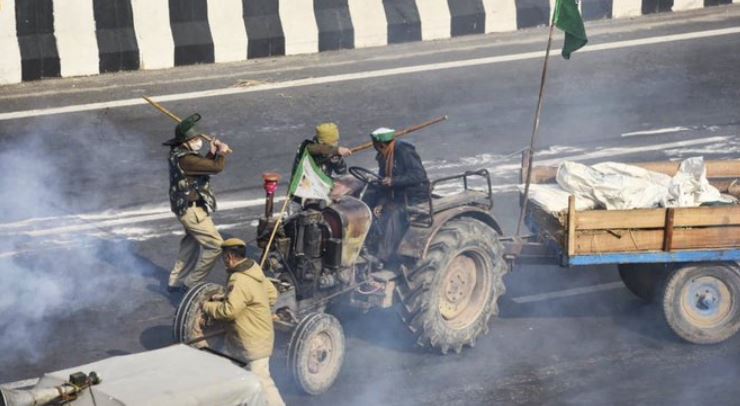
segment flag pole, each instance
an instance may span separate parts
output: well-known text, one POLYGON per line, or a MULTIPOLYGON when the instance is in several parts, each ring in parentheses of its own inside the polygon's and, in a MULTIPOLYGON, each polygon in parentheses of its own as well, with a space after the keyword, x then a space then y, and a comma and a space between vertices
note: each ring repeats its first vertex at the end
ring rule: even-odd
POLYGON ((526 177, 524 193, 521 208, 520 216, 518 220, 516 232, 515 236, 519 237, 523 223, 524 217, 526 212, 530 187, 534 153, 534 148, 539 129, 540 118, 541 114, 544 91, 546 80, 549 56, 551 48, 553 33, 555 25, 554 23, 555 11, 552 20, 550 24, 547 45, 543 66, 537 106, 530 143, 527 153, 528 153, 526 177))
POLYGON ((263 268, 265 262, 267 258, 272 244, 283 217, 284 213, 287 209, 288 205, 291 200, 291 196, 290 192, 289 192, 280 211, 278 215, 273 229, 270 237, 267 244, 264 249, 260 262, 260 268, 263 268))

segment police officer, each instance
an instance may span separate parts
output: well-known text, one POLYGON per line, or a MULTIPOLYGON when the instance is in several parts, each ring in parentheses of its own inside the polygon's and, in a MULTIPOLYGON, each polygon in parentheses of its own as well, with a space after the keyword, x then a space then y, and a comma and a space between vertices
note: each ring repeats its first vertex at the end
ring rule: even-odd
POLYGON ((269 406, 282 406, 284 403, 270 374, 269 361, 274 345, 274 332, 271 308, 277 300, 278 293, 271 281, 267 279, 259 265, 246 256, 246 244, 241 239, 229 238, 221 246, 223 250, 222 258, 229 275, 225 297, 220 301, 210 301, 202 303, 203 310, 207 317, 227 322, 226 351, 248 362, 246 367, 260 379, 269 406))
POLYGON ((210 176, 222 172, 226 163, 226 156, 230 151, 229 145, 217 140, 211 140, 208 154, 203 157, 200 152, 204 142, 203 134, 195 127, 201 116, 196 113, 183 120, 175 129, 175 137, 162 144, 171 147, 169 155, 169 194, 171 209, 185 229, 185 236, 181 239, 178 258, 171 271, 167 288, 169 292, 183 291, 206 278, 214 266, 221 252, 222 238, 216 228, 210 215, 216 210, 216 199, 210 185, 210 176))
POLYGON ((295 170, 305 150, 307 150, 317 164, 327 176, 339 175, 343 175, 347 173, 347 167, 344 158, 352 154, 351 150, 345 147, 339 146, 340 135, 338 127, 335 123, 327 122, 318 125, 315 130, 315 136, 311 139, 305 140, 299 148, 296 155, 291 173, 295 173, 295 170))

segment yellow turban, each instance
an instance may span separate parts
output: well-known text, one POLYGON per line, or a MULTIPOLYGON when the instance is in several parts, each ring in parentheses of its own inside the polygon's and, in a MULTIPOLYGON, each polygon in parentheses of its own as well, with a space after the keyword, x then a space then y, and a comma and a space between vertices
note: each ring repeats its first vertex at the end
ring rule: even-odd
POLYGON ((333 146, 337 146, 339 142, 340 137, 338 128, 335 123, 330 122, 328 123, 322 123, 316 127, 316 138, 319 143, 328 145, 333 146))

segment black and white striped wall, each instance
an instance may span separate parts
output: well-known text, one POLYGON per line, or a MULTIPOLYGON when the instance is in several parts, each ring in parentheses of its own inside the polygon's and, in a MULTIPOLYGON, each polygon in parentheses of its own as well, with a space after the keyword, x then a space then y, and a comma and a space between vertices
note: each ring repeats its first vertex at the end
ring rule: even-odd
MULTIPOLYGON (((509 31, 548 24, 555 0, 0 0, 0 85, 50 77, 69 77, 138 69, 159 69, 192 64, 237 61, 262 57, 320 52, 330 50, 379 46, 395 43, 448 38, 462 35, 509 31)), ((734 0, 581 0, 582 12, 585 20, 628 17, 659 12, 686 10, 730 3, 734 0)))

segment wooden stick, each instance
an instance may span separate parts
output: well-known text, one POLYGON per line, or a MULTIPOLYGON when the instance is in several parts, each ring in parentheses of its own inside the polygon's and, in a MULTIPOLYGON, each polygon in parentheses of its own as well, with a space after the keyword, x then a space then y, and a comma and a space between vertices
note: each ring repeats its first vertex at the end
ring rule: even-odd
POLYGON ((213 332, 212 332, 199 337, 194 338, 184 343, 184 344, 189 345, 191 345, 208 339, 226 334, 226 330, 218 330, 213 332))
POLYGON ((146 96, 142 96, 142 98, 148 102, 151 105, 174 121, 178 123, 182 122, 182 119, 181 119, 177 116, 162 106, 158 103, 154 101, 150 98, 146 96))
MULTIPOLYGON (((444 115, 417 125, 398 131, 395 136, 397 138, 403 137, 409 134, 420 130, 448 119, 448 116, 444 115)), ((368 149, 372 148, 373 144, 372 142, 368 142, 352 148, 351 149, 352 153, 360 152, 368 149)))
POLYGON ((266 246, 263 252, 262 257, 260 261, 260 268, 263 268, 265 262, 268 256, 273 241, 283 217, 283 215, 286 210, 291 199, 291 195, 289 193, 279 213, 270 237, 266 246))
MULTIPOLYGON (((146 96, 141 97, 151 105, 162 113, 170 118, 174 121, 178 123, 182 122, 182 119, 161 105, 150 98, 146 96)), ((216 137, 203 133, 199 134, 205 139, 210 142, 217 141, 216 137)), ((224 151, 225 154, 229 154, 232 152, 231 148, 227 148, 227 151, 224 151)))

